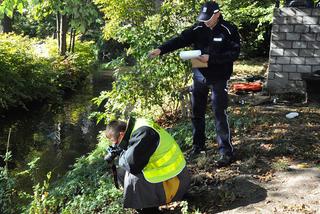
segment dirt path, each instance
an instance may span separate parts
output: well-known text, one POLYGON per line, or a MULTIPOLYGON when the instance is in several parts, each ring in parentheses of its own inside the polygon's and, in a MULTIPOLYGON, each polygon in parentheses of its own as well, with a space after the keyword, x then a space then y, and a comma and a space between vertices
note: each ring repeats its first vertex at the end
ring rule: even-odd
POLYGON ((234 201, 235 204, 239 204, 240 206, 236 208, 221 212, 220 213, 226 214, 237 213, 235 214, 264 213, 308 213, 306 214, 320 213, 320 168, 299 168, 299 165, 290 167, 290 171, 286 172, 276 172, 270 182, 260 182, 255 179, 249 178, 238 179, 239 191, 243 197, 234 201), (247 201, 258 202, 250 204, 246 206, 241 206, 241 204, 246 204, 247 201), (252 185, 247 185, 248 181, 262 188, 260 189, 252 185))

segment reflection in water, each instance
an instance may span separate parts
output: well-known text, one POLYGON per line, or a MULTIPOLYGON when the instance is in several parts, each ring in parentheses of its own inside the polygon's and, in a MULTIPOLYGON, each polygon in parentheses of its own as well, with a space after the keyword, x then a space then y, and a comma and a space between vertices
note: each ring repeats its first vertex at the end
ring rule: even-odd
MULTIPOLYGON (((111 79, 105 79, 105 84, 97 88, 91 84, 86 85, 80 93, 65 101, 63 105, 57 108, 53 108, 49 105, 34 109, 28 112, 19 112, 0 118, 0 154, 4 155, 9 128, 13 128, 10 141, 10 150, 13 155, 12 160, 9 165, 10 169, 20 173, 19 180, 19 189, 30 192, 32 190, 32 186, 46 179, 46 174, 52 170, 52 181, 64 175, 73 164, 77 158, 88 153, 95 148, 97 141, 96 137, 101 127, 96 126, 95 122, 87 118, 93 110, 93 106, 91 100, 94 96, 98 96, 97 91, 108 90, 111 86, 111 79)), ((100 82, 102 75, 98 75, 100 82)), ((4 165, 2 158, 0 164, 4 165)))

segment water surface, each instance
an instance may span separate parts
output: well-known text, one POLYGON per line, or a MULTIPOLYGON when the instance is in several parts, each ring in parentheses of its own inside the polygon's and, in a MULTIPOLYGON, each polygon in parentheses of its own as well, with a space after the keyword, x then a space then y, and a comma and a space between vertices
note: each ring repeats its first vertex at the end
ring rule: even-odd
MULTIPOLYGON (((91 98, 99 95, 100 91, 110 89, 112 80, 109 76, 102 72, 98 72, 90 81, 86 82, 84 87, 80 91, 64 101, 63 104, 54 107, 49 104, 34 107, 28 111, 16 111, 0 117, 0 154, 4 156, 10 128, 11 128, 11 133, 9 141, 9 149, 12 153, 12 159, 9 164, 9 169, 14 170, 19 173, 18 180, 19 189, 29 192, 32 190, 32 186, 44 180, 48 172, 52 171, 52 181, 64 175, 73 165, 76 159, 86 154, 94 149, 97 143, 97 134, 103 129, 103 125, 96 125, 95 121, 88 117, 97 107, 92 104, 91 98)), ((3 158, 0 158, 0 165, 4 165, 3 158)))

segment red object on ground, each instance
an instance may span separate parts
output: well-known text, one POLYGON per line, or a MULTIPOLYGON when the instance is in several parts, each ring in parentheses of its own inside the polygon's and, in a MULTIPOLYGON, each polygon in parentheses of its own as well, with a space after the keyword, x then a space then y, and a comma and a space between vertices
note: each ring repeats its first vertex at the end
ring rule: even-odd
POLYGON ((260 82, 250 82, 246 83, 233 83, 232 85, 232 89, 236 91, 248 91, 257 92, 262 90, 262 83, 260 82))

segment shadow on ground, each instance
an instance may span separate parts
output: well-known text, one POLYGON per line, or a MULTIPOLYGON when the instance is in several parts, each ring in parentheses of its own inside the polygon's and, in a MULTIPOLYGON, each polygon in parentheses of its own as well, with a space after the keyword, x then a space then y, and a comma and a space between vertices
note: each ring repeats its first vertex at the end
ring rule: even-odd
POLYGON ((263 188, 255 183, 255 181, 246 176, 238 176, 225 181, 223 184, 217 185, 211 185, 199 187, 195 186, 191 189, 187 199, 189 202, 189 208, 200 211, 202 213, 215 213, 236 208, 238 207, 245 206, 263 201, 267 196, 267 191, 263 188), (210 201, 210 203, 207 202, 210 201))
MULTIPOLYGON (((184 199, 184 200, 188 202, 188 211, 204 213, 211 214, 233 209, 240 207, 245 206, 263 201, 267 196, 267 191, 256 183, 253 179, 248 176, 238 176, 225 181, 225 182, 220 184, 204 185, 199 183, 194 179, 191 188, 184 199)), ((164 213, 169 214, 182 214, 181 208, 173 207, 168 206, 163 209, 164 213)))

